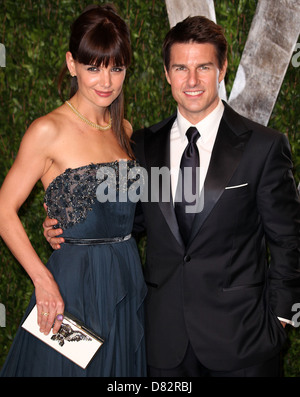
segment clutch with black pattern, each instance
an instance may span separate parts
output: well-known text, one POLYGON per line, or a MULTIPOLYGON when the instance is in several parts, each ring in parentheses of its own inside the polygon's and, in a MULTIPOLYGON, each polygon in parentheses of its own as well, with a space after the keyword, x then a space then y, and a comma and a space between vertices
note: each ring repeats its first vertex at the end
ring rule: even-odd
POLYGON ((85 369, 104 342, 104 340, 81 322, 69 313, 64 312, 64 318, 61 326, 57 334, 50 332, 47 336, 40 332, 37 322, 37 308, 35 305, 34 307, 23 323, 22 327, 36 337, 84 369, 85 369))

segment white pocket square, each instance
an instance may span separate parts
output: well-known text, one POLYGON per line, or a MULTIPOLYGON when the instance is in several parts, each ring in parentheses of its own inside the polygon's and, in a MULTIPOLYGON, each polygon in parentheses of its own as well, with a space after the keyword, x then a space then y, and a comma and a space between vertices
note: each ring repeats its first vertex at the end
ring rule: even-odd
POLYGON ((234 189, 243 187, 248 185, 248 183, 246 183, 242 184, 233 186, 228 186, 224 188, 226 189, 234 189))

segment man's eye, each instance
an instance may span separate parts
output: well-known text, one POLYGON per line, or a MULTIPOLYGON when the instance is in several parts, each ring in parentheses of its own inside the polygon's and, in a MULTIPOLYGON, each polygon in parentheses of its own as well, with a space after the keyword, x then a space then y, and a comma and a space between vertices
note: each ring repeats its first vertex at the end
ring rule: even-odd
POLYGON ((176 67, 176 69, 174 70, 181 71, 185 70, 185 67, 181 66, 180 67, 176 67))

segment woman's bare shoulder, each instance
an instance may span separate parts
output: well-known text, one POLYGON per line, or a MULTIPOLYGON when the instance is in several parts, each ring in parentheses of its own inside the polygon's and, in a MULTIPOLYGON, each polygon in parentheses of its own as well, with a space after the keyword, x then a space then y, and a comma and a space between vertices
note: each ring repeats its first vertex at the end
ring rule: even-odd
POLYGON ((33 121, 28 130, 31 132, 32 130, 36 133, 40 132, 41 134, 50 133, 55 133, 59 126, 63 118, 63 112, 61 108, 62 107, 60 107, 43 116, 40 117, 33 121))
POLYGON ((40 117, 33 121, 25 133, 24 136, 25 139, 34 140, 43 144, 47 145, 59 136, 64 119, 64 113, 62 107, 56 109, 45 115, 40 117))
POLYGON ((133 132, 133 129, 131 124, 128 120, 124 119, 123 121, 123 125, 126 133, 129 138, 130 138, 133 132))

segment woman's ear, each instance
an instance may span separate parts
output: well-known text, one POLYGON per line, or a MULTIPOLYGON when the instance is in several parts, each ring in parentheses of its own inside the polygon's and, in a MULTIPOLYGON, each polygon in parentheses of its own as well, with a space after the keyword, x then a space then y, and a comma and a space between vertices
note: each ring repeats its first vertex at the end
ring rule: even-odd
POLYGON ((76 76, 76 71, 75 62, 72 55, 70 51, 69 50, 66 54, 66 63, 69 71, 72 77, 76 76))

